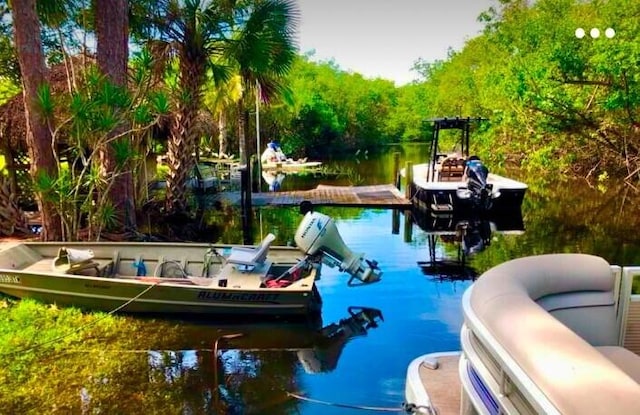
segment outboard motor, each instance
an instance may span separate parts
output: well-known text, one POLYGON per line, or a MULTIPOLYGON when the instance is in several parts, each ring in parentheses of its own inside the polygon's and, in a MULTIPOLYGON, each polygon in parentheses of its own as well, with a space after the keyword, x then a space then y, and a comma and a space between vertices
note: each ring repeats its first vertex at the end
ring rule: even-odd
POLYGON ((487 179, 489 173, 488 169, 477 156, 471 156, 467 161, 466 165, 467 187, 470 192, 470 197, 474 207, 483 210, 487 210, 491 208, 492 202, 493 185, 487 183, 487 179))
POLYGON ((488 220, 472 219, 464 224, 463 234, 461 242, 463 251, 466 255, 472 255, 482 251, 491 244, 491 235, 492 231, 490 222, 488 220))
POLYGON ((376 282, 380 280, 382 273, 378 266, 377 261, 365 259, 363 253, 355 253, 346 246, 340 235, 334 222, 329 216, 316 212, 307 212, 295 233, 295 241, 299 249, 306 255, 314 256, 321 255, 322 262, 333 268, 337 267, 341 270, 351 275, 348 285, 361 285, 376 282), (361 283, 353 283, 354 279, 358 279, 361 283))

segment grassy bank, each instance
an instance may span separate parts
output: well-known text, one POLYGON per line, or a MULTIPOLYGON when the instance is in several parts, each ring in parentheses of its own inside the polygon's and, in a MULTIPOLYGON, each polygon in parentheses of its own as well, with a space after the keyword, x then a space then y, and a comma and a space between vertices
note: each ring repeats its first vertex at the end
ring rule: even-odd
POLYGON ((0 407, 4 413, 50 413, 59 411, 65 413, 77 413, 80 405, 79 392, 93 383, 91 380, 104 361, 98 354, 92 354, 89 358, 85 355, 72 352, 79 349, 88 350, 102 350, 105 344, 115 340, 132 338, 126 334, 134 329, 125 319, 101 313, 85 314, 76 309, 70 308, 60 309, 54 306, 44 305, 31 300, 15 301, 0 298, 0 356, 3 362, 0 372, 0 407))

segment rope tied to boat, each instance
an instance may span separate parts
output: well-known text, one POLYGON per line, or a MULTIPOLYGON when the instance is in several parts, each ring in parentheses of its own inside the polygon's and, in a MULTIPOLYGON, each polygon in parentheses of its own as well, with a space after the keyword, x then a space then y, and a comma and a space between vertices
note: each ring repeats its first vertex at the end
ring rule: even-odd
POLYGON ((371 406, 357 405, 338 403, 320 400, 307 397, 291 392, 286 392, 287 396, 300 400, 330 406, 343 408, 363 410, 383 412, 393 412, 397 413, 405 411, 404 406, 394 407, 381 407, 371 406))

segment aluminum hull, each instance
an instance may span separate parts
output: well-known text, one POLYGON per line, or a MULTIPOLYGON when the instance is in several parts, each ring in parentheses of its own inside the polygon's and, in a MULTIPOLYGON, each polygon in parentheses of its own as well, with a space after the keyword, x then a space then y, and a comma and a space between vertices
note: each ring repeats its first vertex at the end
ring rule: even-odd
POLYGON ((5 243, 0 246, 0 293, 17 298, 32 298, 42 302, 91 310, 110 311, 115 310, 130 313, 203 315, 232 314, 271 315, 302 315, 320 310, 321 300, 315 285, 316 269, 311 270, 286 287, 270 288, 264 286, 263 281, 267 275, 280 274, 297 263, 298 250, 284 247, 270 249, 268 261, 252 270, 232 264, 225 264, 222 256, 219 263, 205 259, 205 253, 211 249, 230 250, 233 246, 213 246, 201 244, 106 243, 102 244, 46 243, 5 243), (97 266, 79 274, 62 273, 51 266, 55 256, 62 246, 93 250, 97 266), (143 260, 148 275, 137 275, 135 264, 143 260))

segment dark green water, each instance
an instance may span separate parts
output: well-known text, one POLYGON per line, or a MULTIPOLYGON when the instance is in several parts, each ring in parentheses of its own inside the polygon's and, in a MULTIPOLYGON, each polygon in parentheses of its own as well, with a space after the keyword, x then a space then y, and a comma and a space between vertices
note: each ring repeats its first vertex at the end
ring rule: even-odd
MULTIPOLYGON (((348 406, 401 407, 406 367, 414 357, 428 352, 459 349, 458 333, 461 323, 460 298, 472 281, 456 278, 482 272, 495 264, 520 256, 556 252, 583 252, 599 255, 616 264, 640 264, 640 250, 638 197, 628 188, 606 184, 593 187, 583 180, 565 181, 560 176, 543 181, 533 173, 524 176, 513 172, 508 174, 530 184, 521 213, 522 227, 487 234, 486 223, 462 223, 457 230, 468 232, 467 250, 474 246, 472 235, 481 234, 486 242, 483 250, 464 257, 466 269, 458 267, 463 245, 456 241, 455 233, 437 234, 423 230, 432 219, 420 217, 421 228, 407 215, 388 210, 328 208, 317 208, 335 219, 344 241, 352 249, 378 261, 384 273, 382 282, 367 287, 347 288, 345 275, 326 266, 318 286, 324 300, 321 324, 237 322, 231 325, 179 322, 143 322, 137 350, 118 350, 118 339, 111 339, 100 353, 88 353, 73 363, 92 366, 98 359, 110 362, 91 379, 68 379, 70 402, 61 402, 62 407, 85 408, 84 413, 241 414, 352 414, 373 413, 348 406), (369 328, 357 323, 355 306, 369 308, 382 314, 369 328), (418 265, 432 265, 432 258, 446 260, 450 268, 427 269, 418 265), (290 391, 325 403, 303 401, 290 396, 290 391), (329 325, 328 334, 317 331, 329 325), (450 278, 442 278, 446 270, 450 278)), ((393 152, 401 150, 401 162, 420 162, 426 149, 418 146, 392 149, 382 156, 329 164, 335 169, 349 173, 338 181, 310 176, 286 176, 281 189, 308 189, 320 184, 384 184, 393 182, 393 152)), ((276 244, 290 244, 300 216, 296 208, 256 210, 254 218, 254 240, 271 231, 277 236, 276 244)), ((220 221, 221 239, 229 243, 242 241, 239 213, 231 208, 206 212, 205 221, 220 221)), ((446 221, 436 226, 450 227, 446 221)))

